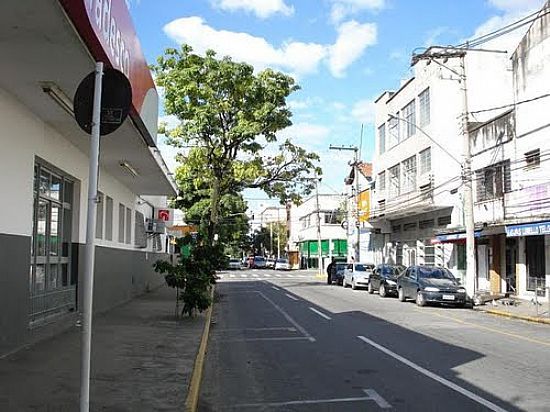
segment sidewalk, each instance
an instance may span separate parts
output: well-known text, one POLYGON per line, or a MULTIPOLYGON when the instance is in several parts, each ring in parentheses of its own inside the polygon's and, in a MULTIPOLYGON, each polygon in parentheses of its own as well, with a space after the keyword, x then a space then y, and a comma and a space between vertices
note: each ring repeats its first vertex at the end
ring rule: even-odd
MULTIPOLYGON (((90 394, 92 411, 162 411, 183 410, 188 386, 204 326, 204 314, 175 321, 174 315, 175 290, 164 286, 94 318, 92 350, 92 374, 90 394)), ((79 390, 80 328, 72 327, 67 331, 0 360, 0 412, 23 411, 71 412, 79 409, 79 390)))
POLYGON ((531 302, 523 300, 516 306, 508 305, 503 305, 498 299, 494 304, 490 301, 484 305, 474 306, 474 310, 505 317, 524 320, 532 322, 550 324, 550 318, 548 314, 548 303, 544 302, 538 306, 538 313, 537 311, 537 307, 531 302))

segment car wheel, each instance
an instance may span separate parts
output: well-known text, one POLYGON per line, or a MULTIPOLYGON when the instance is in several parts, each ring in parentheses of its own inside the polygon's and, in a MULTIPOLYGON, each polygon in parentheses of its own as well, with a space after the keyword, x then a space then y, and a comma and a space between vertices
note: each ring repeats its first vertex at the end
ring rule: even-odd
POLYGON ((398 291, 398 300, 401 302, 405 302, 406 299, 405 296, 403 288, 399 288, 398 291))
POLYGON ((356 290, 357 288, 354 280, 352 277, 352 285, 351 283, 352 287, 352 290, 356 290))
POLYGON ((343 288, 346 288, 347 287, 345 279, 346 278, 342 279, 342 284, 343 288))
POLYGON ((418 291, 417 294, 416 298, 416 302, 417 306, 418 306, 422 307, 426 305, 426 301, 424 296, 422 292, 418 291))
POLYGON ((386 290, 384 284, 382 283, 379 288, 379 296, 383 298, 386 297, 387 293, 386 295, 386 290))
POLYGON ((374 293, 374 289, 372 284, 369 280, 368 288, 368 292, 369 294, 373 294, 374 293))

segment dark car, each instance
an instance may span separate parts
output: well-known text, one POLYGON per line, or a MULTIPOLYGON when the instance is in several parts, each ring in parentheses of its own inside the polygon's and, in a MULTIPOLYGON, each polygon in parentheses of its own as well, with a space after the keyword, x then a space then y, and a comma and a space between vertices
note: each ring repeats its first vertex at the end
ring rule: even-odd
POLYGON ((380 297, 385 297, 389 295, 397 295, 397 278, 406 268, 401 265, 382 264, 376 266, 373 273, 370 277, 370 281, 368 287, 368 292, 372 294, 375 290, 379 291, 380 297))
POLYGON ((265 257, 261 256, 254 256, 249 262, 249 267, 250 269, 254 269, 258 268, 261 269, 265 269, 266 267, 266 261, 265 257))
POLYGON ((332 275, 331 278, 331 282, 335 282, 339 285, 342 285, 343 280, 345 271, 348 266, 348 264, 344 262, 339 262, 335 263, 335 271, 332 275))
POLYGON ((450 304, 463 307, 466 303, 466 290, 448 269, 440 267, 424 266, 410 266, 397 278, 398 296, 399 300, 403 302, 408 298, 415 299, 418 306, 424 306, 429 303, 441 303, 450 304))

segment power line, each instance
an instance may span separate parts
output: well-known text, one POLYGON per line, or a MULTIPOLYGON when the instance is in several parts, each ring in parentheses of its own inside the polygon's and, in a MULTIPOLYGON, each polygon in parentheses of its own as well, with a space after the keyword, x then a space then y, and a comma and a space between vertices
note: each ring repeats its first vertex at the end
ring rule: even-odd
POLYGON ((540 95, 533 98, 528 99, 517 102, 495 107, 479 110, 468 112, 471 114, 476 114, 508 108, 527 103, 538 100, 543 98, 550 97, 550 93, 540 95))

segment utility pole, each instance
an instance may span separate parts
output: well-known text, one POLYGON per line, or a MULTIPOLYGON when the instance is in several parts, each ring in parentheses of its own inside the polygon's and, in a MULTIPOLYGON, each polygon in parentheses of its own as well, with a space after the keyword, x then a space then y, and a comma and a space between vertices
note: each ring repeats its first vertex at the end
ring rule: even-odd
MULTIPOLYGON (((346 151, 354 151, 354 159, 352 165, 354 173, 355 195, 355 200, 354 204, 356 228, 357 233, 356 236, 356 247, 354 248, 355 256, 355 262, 359 262, 360 258, 360 235, 359 212, 359 189, 360 191, 359 182, 359 148, 356 146, 336 146, 330 145, 329 148, 331 150, 346 151)), ((348 220, 348 228, 350 223, 348 220)))
POLYGON ((271 222, 269 223, 270 231, 270 254, 273 254, 273 222, 271 222))
POLYGON ((277 211, 277 259, 281 258, 280 257, 280 234, 281 230, 280 215, 280 209, 278 206, 277 211))
POLYGON ((321 236, 321 225, 320 214, 319 191, 319 184, 320 178, 316 178, 316 198, 317 220, 317 231, 318 253, 318 263, 319 275, 322 275, 323 270, 322 259, 322 250, 321 245, 322 247, 321 236))

